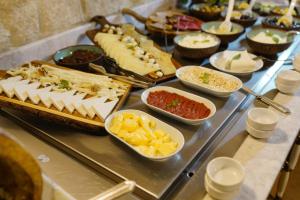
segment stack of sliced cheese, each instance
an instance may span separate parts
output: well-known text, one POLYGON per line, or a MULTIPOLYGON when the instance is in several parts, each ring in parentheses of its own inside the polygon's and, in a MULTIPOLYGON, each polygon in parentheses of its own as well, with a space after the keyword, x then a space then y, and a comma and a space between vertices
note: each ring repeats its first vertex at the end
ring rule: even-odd
POLYGON ((104 121, 106 117, 110 114, 119 100, 107 101, 108 97, 105 96, 101 97, 93 97, 85 98, 86 94, 77 92, 76 90, 71 90, 62 92, 52 91, 52 86, 40 88, 41 83, 37 81, 35 82, 31 82, 28 80, 23 80, 21 75, 0 80, 0 94, 5 95, 10 98, 16 97, 18 99, 23 102, 27 100, 34 104, 41 104, 48 108, 52 106, 59 111, 63 111, 64 107, 69 113, 73 114, 75 110, 83 117, 90 117, 88 118, 93 119, 97 116, 104 121))

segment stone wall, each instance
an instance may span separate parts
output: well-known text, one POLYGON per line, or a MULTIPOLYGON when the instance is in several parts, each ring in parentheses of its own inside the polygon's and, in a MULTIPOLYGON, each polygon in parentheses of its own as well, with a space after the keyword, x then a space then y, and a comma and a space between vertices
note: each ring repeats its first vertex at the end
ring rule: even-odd
POLYGON ((90 18, 95 15, 106 15, 115 13, 124 7, 132 7, 144 3, 152 1, 150 0, 0 0, 0 53, 8 50, 37 40, 53 34, 58 33, 83 23, 89 21, 90 18))

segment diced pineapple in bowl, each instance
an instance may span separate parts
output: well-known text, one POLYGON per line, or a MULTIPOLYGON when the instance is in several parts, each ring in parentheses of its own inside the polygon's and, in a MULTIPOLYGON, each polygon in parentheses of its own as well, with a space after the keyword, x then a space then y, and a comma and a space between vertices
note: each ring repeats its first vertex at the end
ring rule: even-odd
POLYGON ((179 152, 183 148, 184 144, 184 138, 180 131, 169 125, 144 112, 137 110, 121 110, 110 115, 105 122, 105 128, 110 134, 124 143, 135 151, 142 156, 152 160, 165 160, 171 157, 179 152))

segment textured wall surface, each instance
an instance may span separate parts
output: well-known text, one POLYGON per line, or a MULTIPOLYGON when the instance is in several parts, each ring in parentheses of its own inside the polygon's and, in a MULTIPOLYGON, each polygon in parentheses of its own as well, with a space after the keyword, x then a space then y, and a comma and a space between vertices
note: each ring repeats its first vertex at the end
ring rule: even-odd
POLYGON ((135 6, 146 2, 150 2, 152 0, 0 0, 0 53, 19 46, 35 41, 44 37, 58 33, 88 21, 93 15, 106 15, 118 12, 122 8, 135 6))

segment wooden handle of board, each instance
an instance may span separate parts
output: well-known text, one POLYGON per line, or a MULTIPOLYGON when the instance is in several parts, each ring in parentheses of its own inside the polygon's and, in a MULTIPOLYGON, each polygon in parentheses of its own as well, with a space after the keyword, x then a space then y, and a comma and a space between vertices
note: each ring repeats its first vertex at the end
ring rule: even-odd
POLYGON ((147 20, 148 19, 144 17, 132 10, 128 8, 123 8, 121 11, 123 15, 129 15, 133 17, 137 20, 145 24, 147 20))

